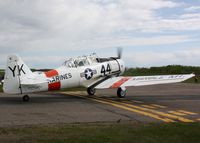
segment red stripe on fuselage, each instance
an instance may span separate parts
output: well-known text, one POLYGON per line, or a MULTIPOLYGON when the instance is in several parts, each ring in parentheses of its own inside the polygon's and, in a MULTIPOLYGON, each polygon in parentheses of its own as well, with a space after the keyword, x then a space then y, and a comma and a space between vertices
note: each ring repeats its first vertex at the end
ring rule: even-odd
POLYGON ((117 88, 121 86, 123 84, 130 79, 129 77, 125 77, 116 82, 110 87, 112 88, 117 88))
POLYGON ((45 72, 45 75, 48 77, 52 77, 58 75, 58 72, 55 70, 51 70, 47 72, 45 72))
POLYGON ((49 91, 54 90, 59 90, 61 86, 61 83, 59 82, 54 82, 56 83, 52 83, 48 84, 48 89, 49 91))
MULTIPOLYGON (((58 82, 50 83, 48 83, 48 90, 59 90, 61 88, 61 84, 59 80, 58 82)), ((58 75, 59 73, 55 70, 51 70, 47 72, 45 72, 46 77, 51 78, 58 75)))

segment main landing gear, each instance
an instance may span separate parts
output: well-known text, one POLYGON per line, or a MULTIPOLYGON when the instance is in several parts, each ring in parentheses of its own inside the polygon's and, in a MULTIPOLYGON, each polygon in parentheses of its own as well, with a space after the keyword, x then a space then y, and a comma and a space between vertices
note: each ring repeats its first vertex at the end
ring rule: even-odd
POLYGON ((88 95, 94 95, 96 93, 96 89, 94 88, 88 88, 87 91, 88 95))
MULTIPOLYGON (((117 90, 117 96, 120 98, 125 98, 126 94, 127 91, 125 87, 119 87, 117 90)), ((88 88, 87 91, 88 95, 90 95, 90 96, 95 94, 96 91, 95 88, 88 88)))
POLYGON ((117 91, 117 96, 120 98, 124 98, 126 95, 126 91, 127 91, 125 87, 119 87, 117 91))
POLYGON ((24 95, 23 98, 22 98, 24 102, 28 102, 30 99, 31 98, 27 95, 24 95))

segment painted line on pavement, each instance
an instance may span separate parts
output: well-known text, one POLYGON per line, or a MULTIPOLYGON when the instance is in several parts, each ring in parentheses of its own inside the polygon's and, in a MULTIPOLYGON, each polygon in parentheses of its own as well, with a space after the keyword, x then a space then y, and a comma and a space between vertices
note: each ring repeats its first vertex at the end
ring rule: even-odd
POLYGON ((92 97, 88 97, 75 94, 77 93, 66 92, 68 93, 63 92, 61 92, 65 94, 74 96, 86 99, 88 99, 101 103, 109 105, 122 109, 135 113, 136 113, 146 116, 159 120, 161 120, 161 121, 169 123, 170 122, 176 122, 173 120, 165 117, 161 117, 155 114, 147 112, 132 108, 128 107, 127 107, 123 105, 119 102, 108 100, 107 102, 105 99, 101 99, 100 97, 100 99, 92 97))
POLYGON ((168 111, 169 113, 180 116, 183 116, 187 115, 187 114, 175 111, 168 111))
MULTIPOLYGON (((155 110, 147 108, 134 105, 130 104, 131 103, 126 103, 126 101, 114 101, 109 99, 105 99, 97 97, 91 97, 83 96, 83 94, 79 94, 72 92, 67 92, 67 94, 71 94, 71 95, 87 99, 89 99, 102 103, 107 104, 123 109, 133 112, 134 112, 147 116, 161 120, 165 122, 172 122, 176 121, 187 122, 194 122, 193 120, 178 116, 179 115, 175 115, 167 113, 160 111, 155 110), (163 116, 164 118, 160 117, 163 116)), ((182 111, 181 109, 180 111, 182 111)))
POLYGON ((179 112, 190 115, 198 115, 198 113, 188 111, 182 110, 178 110, 178 112, 179 112))
POLYGON ((162 109, 167 108, 166 106, 155 104, 151 104, 151 106, 157 107, 160 108, 164 108, 162 109))
POLYGON ((158 107, 156 107, 149 105, 140 105, 143 107, 152 109, 156 109, 158 107))

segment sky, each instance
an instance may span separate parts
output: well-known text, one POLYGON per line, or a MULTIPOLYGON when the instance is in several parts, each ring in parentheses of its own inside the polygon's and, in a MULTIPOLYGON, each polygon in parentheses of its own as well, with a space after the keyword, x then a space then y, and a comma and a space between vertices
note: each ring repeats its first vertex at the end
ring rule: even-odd
POLYGON ((124 48, 122 58, 125 62, 127 67, 145 67, 171 65, 185 65, 200 66, 200 0, 0 0, 0 68, 5 68, 8 54, 16 54, 20 56, 30 68, 55 68, 61 65, 65 59, 95 53, 100 57, 116 56, 118 47, 124 48))

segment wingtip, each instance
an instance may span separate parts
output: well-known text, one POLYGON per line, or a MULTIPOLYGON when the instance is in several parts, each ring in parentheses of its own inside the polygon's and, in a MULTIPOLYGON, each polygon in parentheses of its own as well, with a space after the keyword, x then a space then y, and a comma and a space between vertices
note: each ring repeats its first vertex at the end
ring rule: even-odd
POLYGON ((192 78, 198 76, 194 73, 191 73, 190 76, 192 78))

